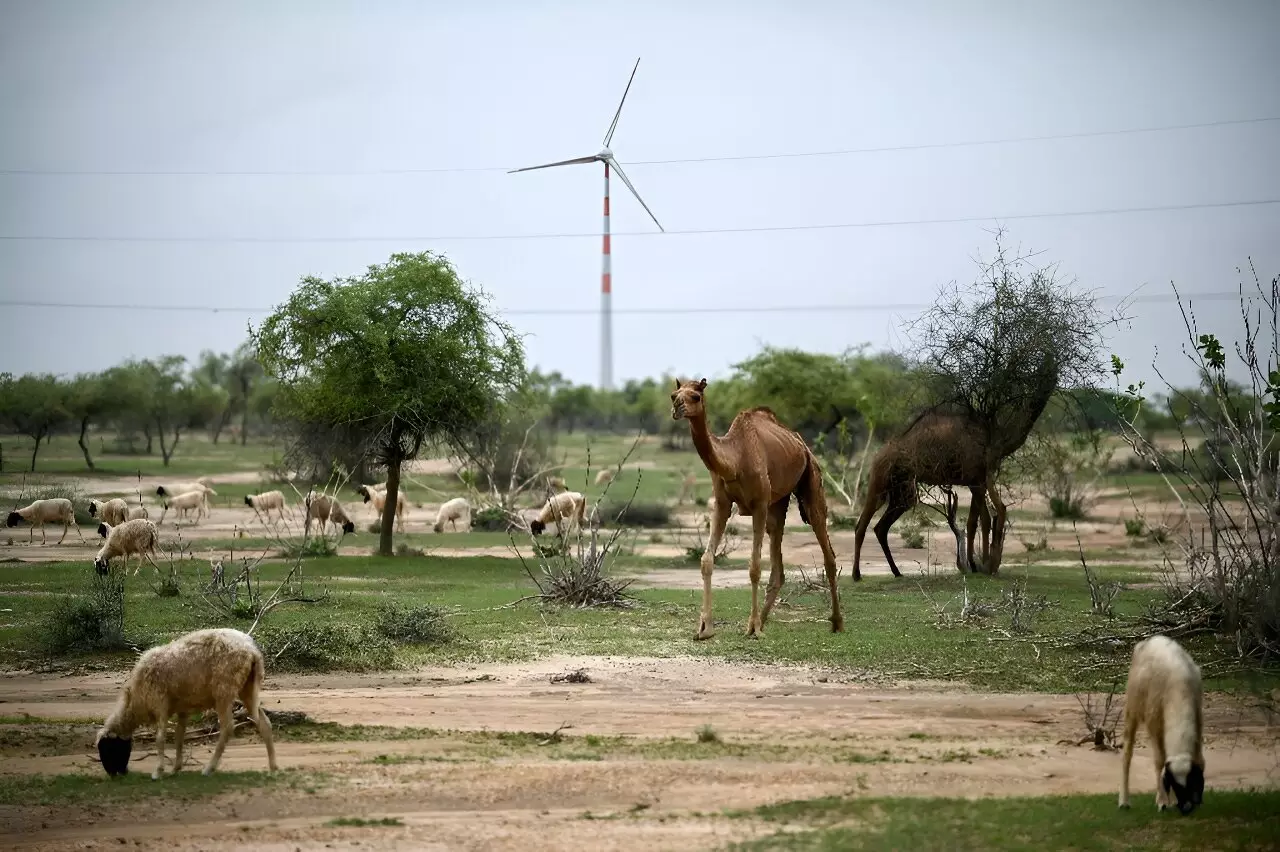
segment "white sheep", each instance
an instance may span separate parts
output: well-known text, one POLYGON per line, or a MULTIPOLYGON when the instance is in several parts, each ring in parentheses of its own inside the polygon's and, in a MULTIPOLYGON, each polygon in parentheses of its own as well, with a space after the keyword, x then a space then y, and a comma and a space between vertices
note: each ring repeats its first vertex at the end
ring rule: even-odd
POLYGON ((217 492, 213 490, 206 476, 190 482, 175 482, 159 485, 156 490, 156 495, 160 497, 171 497, 193 491, 203 491, 215 496, 217 492))
POLYGON ((125 500, 121 498, 113 498, 104 502, 93 499, 89 501, 89 515, 113 526, 122 523, 128 517, 128 506, 125 500))
POLYGON ((127 774, 134 730, 143 725, 155 725, 158 763, 151 777, 158 780, 165 768, 165 735, 169 717, 176 715, 174 774, 182 768, 186 719, 193 712, 214 709, 218 715, 219 738, 203 775, 213 773, 234 730, 233 703, 238 697, 266 745, 270 771, 278 770, 270 722, 259 701, 265 674, 264 656, 251 637, 235 628, 200 629, 145 652, 138 660, 123 687, 120 698, 97 735, 96 744, 103 767, 111 776, 127 774))
MULTIPOLYGON (((365 503, 372 503, 376 515, 380 520, 384 511, 386 500, 386 495, 385 486, 372 486, 362 485, 357 491, 363 495, 365 503)), ((399 489, 397 493, 397 502, 395 514, 395 521, 397 532, 404 533, 404 516, 406 509, 406 497, 403 489, 399 489)))
POLYGON ((320 534, 324 536, 328 521, 332 520, 335 526, 341 526, 344 535, 355 531, 355 526, 337 499, 331 496, 312 492, 308 494, 307 501, 308 506, 307 527, 312 519, 320 520, 320 534))
POLYGON ((61 544, 65 537, 69 527, 74 527, 83 542, 83 535, 75 521, 74 507, 68 498, 37 499, 26 507, 8 513, 6 526, 12 528, 23 522, 30 524, 29 545, 33 539, 34 529, 38 527, 42 532, 42 544, 47 544, 47 536, 44 527, 45 523, 62 523, 63 533, 57 544, 61 544))
POLYGON ((1176 796, 1178 810, 1186 816, 1202 803, 1204 783, 1202 680, 1199 668, 1179 642, 1162 635, 1155 635, 1138 643, 1135 647, 1129 673, 1125 704, 1125 731, 1119 806, 1129 808, 1129 770, 1138 726, 1145 726, 1153 751, 1156 774, 1156 805, 1159 811, 1172 805, 1171 797, 1176 796))
POLYGON ((567 484, 563 477, 557 476, 552 476, 547 479, 547 487, 553 491, 562 491, 567 489, 567 484))
POLYGON ((615 476, 615 471, 612 469, 602 469, 597 474, 594 480, 594 484, 599 485, 612 482, 615 476))
POLYGON ((457 530, 457 521, 465 517, 465 529, 469 530, 470 526, 471 506, 465 497, 458 497, 449 500, 442 504, 438 510, 433 529, 436 533, 443 533, 445 522, 451 523, 455 533, 457 530))
POLYGON ((284 514, 287 504, 284 494, 278 490, 272 490, 256 495, 246 495, 244 501, 246 505, 263 514, 270 520, 270 512, 275 509, 278 513, 280 522, 284 520, 284 514))
POLYGON ((555 521, 562 530, 581 524, 585 513, 585 497, 581 492, 565 491, 550 497, 539 513, 538 517, 531 522, 530 529, 535 536, 545 531, 548 523, 555 521))
POLYGON ((94 561, 95 570, 102 575, 108 574, 110 559, 117 557, 123 557, 124 562, 122 570, 127 571, 129 556, 135 554, 139 556, 139 562, 133 573, 137 574, 144 558, 155 567, 155 563, 151 558, 159 539, 156 525, 147 519, 133 519, 114 527, 105 522, 99 523, 98 534, 106 540, 96 555, 94 561))
POLYGON ((176 510, 178 520, 184 519, 191 510, 196 510, 196 521, 198 522, 201 516, 207 509, 207 496, 205 491, 193 490, 177 495, 162 503, 163 509, 160 524, 171 507, 176 510))
POLYGON ((147 519, 149 518, 149 511, 145 506, 139 505, 128 509, 126 520, 147 519))

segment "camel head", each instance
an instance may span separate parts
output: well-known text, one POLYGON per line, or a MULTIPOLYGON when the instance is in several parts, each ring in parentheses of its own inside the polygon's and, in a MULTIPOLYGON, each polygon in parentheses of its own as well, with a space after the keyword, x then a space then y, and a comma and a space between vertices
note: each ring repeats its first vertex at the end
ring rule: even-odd
POLYGON ((675 391, 671 394, 672 406, 671 412, 673 420, 688 419, 703 416, 705 412, 703 392, 708 381, 704 378, 699 381, 689 381, 682 384, 679 379, 675 379, 675 391))

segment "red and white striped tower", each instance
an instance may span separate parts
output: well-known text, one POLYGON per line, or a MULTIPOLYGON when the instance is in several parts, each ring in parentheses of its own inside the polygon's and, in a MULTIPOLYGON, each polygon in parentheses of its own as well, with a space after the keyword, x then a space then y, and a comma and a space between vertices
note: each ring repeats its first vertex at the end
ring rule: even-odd
POLYGON ((612 390, 612 338, 611 315, 611 247, 610 224, 610 166, 608 160, 604 160, 604 193, 603 226, 601 293, 601 372, 600 387, 605 390, 612 390))

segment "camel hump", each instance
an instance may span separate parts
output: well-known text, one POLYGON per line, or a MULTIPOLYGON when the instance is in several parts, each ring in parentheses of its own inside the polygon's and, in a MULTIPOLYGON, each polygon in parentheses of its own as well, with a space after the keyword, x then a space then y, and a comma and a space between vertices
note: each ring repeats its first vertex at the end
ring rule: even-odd
POLYGON ((769 406, 758 406, 750 409, 750 413, 756 414, 757 413, 765 415, 776 422, 778 422, 777 416, 769 406))

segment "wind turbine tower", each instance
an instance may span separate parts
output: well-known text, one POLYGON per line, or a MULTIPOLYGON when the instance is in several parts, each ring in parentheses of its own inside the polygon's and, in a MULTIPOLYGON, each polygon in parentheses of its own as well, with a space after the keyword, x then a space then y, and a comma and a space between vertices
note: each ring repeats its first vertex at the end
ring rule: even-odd
POLYGON ((545 164, 511 170, 507 173, 521 172, 554 167, 597 162, 603 163, 604 173, 604 194, 602 248, 600 388, 608 390, 613 388, 612 353, 612 318, 611 307, 612 285, 610 225, 610 180, 611 170, 616 173, 662 232, 664 229, 640 196, 617 161, 610 147, 611 141, 616 130, 622 108, 639 64, 638 58, 616 112, 604 138, 602 150, 597 154, 545 164))

